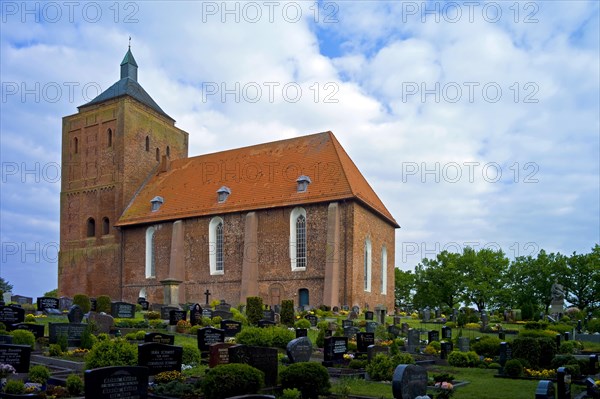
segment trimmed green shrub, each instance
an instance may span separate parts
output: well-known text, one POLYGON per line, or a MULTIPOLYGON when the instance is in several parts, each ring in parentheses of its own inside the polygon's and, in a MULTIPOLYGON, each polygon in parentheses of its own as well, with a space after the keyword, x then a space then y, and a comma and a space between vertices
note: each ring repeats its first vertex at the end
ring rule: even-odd
POLYGON ((141 330, 136 332, 136 340, 138 340, 143 341, 145 338, 146 331, 141 330))
POLYGON ((248 297, 247 299, 246 316, 250 325, 257 325, 260 320, 262 319, 263 315, 263 301, 261 297, 248 297))
POLYGON ((109 314, 110 314, 111 310, 111 299, 109 296, 105 295, 101 295, 97 297, 96 308, 96 312, 101 313, 99 312, 103 312, 109 314))
POLYGON ((519 333, 518 337, 521 338, 526 337, 533 338, 537 338, 544 337, 553 338, 555 337, 557 333, 556 331, 548 330, 538 330, 532 329, 530 330, 521 330, 519 333))
POLYGON ((78 396, 83 392, 84 386, 83 379, 82 381, 81 377, 75 374, 72 374, 67 377, 66 382, 66 387, 70 395, 74 396, 78 396))
POLYGON ((284 389, 282 395, 278 398, 281 399, 301 399, 301 392, 294 388, 292 389, 284 389))
POLYGON ((536 338, 540 348, 539 363, 539 367, 544 369, 549 368, 552 360, 556 354, 556 343, 554 339, 547 337, 536 338))
POLYGON ((10 333, 13 337, 13 345, 29 345, 33 350, 35 346, 35 337, 32 332, 26 330, 22 330, 18 329, 13 331, 10 333))
POLYGON ((402 352, 393 356, 392 360, 394 367, 394 369, 397 365, 402 364, 414 364, 416 363, 414 358, 411 354, 402 352))
POLYGON ((515 378, 520 377, 523 371, 523 367, 519 360, 515 359, 512 359, 507 361, 504 367, 504 373, 509 376, 515 378))
POLYGON ((280 317, 281 323, 291 327, 294 323, 294 304, 293 300, 282 300, 281 305, 281 310, 280 317))
POLYGON ((264 376, 263 372, 246 364, 224 364, 211 369, 207 373, 202 381, 201 386, 205 399, 222 399, 234 396, 255 393, 263 386, 264 376))
POLYGON ((348 366, 349 368, 354 369, 361 369, 366 368, 367 364, 368 364, 368 360, 354 359, 353 359, 349 362, 348 366))
POLYGON ((371 360, 366 367, 366 371, 371 379, 375 381, 391 381, 395 367, 390 357, 383 354, 378 354, 375 358, 371 360))
POLYGON ((291 340, 295 339, 295 332, 282 327, 275 327, 273 328, 268 328, 268 330, 271 330, 272 336, 272 346, 279 348, 286 349, 287 345, 291 340))
POLYGON ((271 346, 285 349, 290 341, 295 338, 295 333, 286 328, 278 327, 269 328, 247 327, 240 331, 236 336, 236 342, 240 344, 248 345, 252 346, 271 347, 271 346))
POLYGON ((600 333, 600 318, 592 318, 587 324, 587 330, 591 333, 596 333, 596 332, 600 333))
POLYGON ((281 384, 283 389, 290 389, 297 388, 302 394, 302 399, 317 399, 319 395, 328 395, 331 387, 329 378, 329 374, 326 368, 320 364, 315 362, 305 362, 292 364, 281 372, 281 384))
POLYGON ((32 314, 27 314, 25 317, 24 322, 27 323, 36 323, 36 319, 34 315, 32 314))
POLYGON ((309 329, 311 326, 310 322, 307 319, 301 318, 294 323, 294 327, 297 328, 302 328, 309 329))
POLYGON ((81 308, 84 313, 88 313, 89 312, 91 308, 91 304, 90 300, 88 296, 83 294, 75 294, 73 298, 73 305, 77 305, 81 308))
POLYGON ((98 340, 92 333, 90 325, 87 325, 82 333, 81 340, 80 348, 87 349, 91 349, 93 346, 98 340))
POLYGON ((137 347, 127 342, 125 339, 117 338, 118 339, 100 341, 94 345, 86 357, 86 368, 89 369, 111 366, 118 366, 137 365, 137 347))
POLYGON ((559 349, 559 353, 564 354, 571 354, 580 353, 578 352, 582 349, 582 345, 581 342, 575 341, 566 341, 562 342, 559 349))
POLYGON ((531 366, 535 368, 539 367, 540 354, 541 350, 540 344, 536 338, 528 337, 517 337, 511 342, 512 354, 512 358, 522 358, 527 360, 531 366))
POLYGON ((68 349, 68 339, 67 335, 63 334, 59 334, 57 337, 57 344, 59 345, 62 352, 66 352, 68 349))
POLYGON ((159 320, 161 316, 160 312, 154 311, 149 311, 143 316, 149 320, 159 320))
POLYGON ((7 381, 4 387, 4 392, 10 394, 23 394, 25 393, 25 389, 24 382, 21 380, 12 380, 12 379, 7 381))
POLYGON ((49 356, 61 356, 63 352, 60 345, 58 344, 50 344, 49 347, 49 356))
POLYGON ((564 355, 558 355, 553 358, 551 362, 551 368, 554 369, 565 366, 568 364, 572 364, 577 363, 577 359, 572 355, 566 355, 562 354, 564 355))
POLYGON ((501 367, 501 365, 499 363, 493 362, 488 365, 489 370, 490 369, 500 369, 501 367))
POLYGON ((469 365, 469 358, 466 353, 458 351, 452 351, 448 356, 448 363, 450 366, 457 367, 468 367, 469 365))
POLYGON ((499 355, 499 349, 501 341, 499 338, 493 336, 485 335, 479 341, 472 344, 471 347, 477 354, 485 357, 492 358, 499 355))
POLYGON ((199 350, 197 346, 192 344, 182 344, 183 352, 182 359, 182 363, 188 365, 195 365, 200 363, 201 358, 199 350))
POLYGON ((479 365, 480 361, 479 355, 475 352, 474 351, 473 351, 466 352, 466 353, 468 361, 468 367, 475 367, 479 365))
POLYGON ((30 367, 28 374, 28 380, 35 383, 44 384, 47 382, 50 377, 50 373, 49 369, 45 366, 41 365, 35 365, 30 367))

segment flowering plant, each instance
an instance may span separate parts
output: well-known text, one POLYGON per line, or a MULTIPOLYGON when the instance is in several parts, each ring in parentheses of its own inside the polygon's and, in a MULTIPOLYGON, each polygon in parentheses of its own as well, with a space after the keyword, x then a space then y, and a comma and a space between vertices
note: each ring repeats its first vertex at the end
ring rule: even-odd
POLYGON ((453 385, 449 382, 443 381, 445 382, 439 382, 434 385, 439 391, 436 397, 436 399, 448 399, 452 397, 454 393, 454 389, 453 385))
POLYGON ((0 364, 0 378, 5 378, 10 374, 15 374, 16 372, 15 368, 12 365, 8 364, 0 364))
POLYGON ((345 353, 343 356, 344 359, 346 360, 350 360, 354 359, 354 354, 350 353, 345 353))

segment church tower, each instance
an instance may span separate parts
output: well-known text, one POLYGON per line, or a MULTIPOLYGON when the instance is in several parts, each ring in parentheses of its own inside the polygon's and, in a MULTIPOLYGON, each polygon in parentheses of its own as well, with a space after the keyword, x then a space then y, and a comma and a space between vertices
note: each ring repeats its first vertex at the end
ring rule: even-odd
POLYGON ((62 131, 62 171, 60 213, 60 246, 58 270, 58 295, 72 296, 78 293, 84 293, 90 296, 109 295, 113 300, 121 298, 125 267, 122 254, 123 233, 113 226, 148 178, 156 173, 161 164, 188 156, 188 133, 174 126, 176 121, 165 113, 137 81, 138 66, 129 48, 120 66, 120 79, 90 102, 79 107, 77 113, 63 118, 62 131))

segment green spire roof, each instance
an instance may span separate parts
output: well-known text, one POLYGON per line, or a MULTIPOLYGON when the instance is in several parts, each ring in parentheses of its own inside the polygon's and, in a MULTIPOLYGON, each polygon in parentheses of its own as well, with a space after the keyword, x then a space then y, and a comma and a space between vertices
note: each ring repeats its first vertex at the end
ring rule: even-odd
POLYGON ((136 67, 138 67, 138 65, 135 60, 132 53, 131 52, 130 48, 129 48, 123 60, 120 65, 122 66, 126 64, 130 64, 136 67))

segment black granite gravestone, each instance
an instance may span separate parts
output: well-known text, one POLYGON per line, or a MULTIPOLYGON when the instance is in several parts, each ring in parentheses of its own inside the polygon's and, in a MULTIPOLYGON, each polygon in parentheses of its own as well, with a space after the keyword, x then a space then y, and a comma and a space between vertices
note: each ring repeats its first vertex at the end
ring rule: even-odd
POLYGON ((326 337, 324 341, 324 361, 323 363, 327 368, 336 363, 339 363, 343 361, 343 355, 347 353, 348 343, 348 337, 326 337))
POLYGON ((439 335, 439 331, 435 331, 433 330, 428 332, 428 343, 434 342, 435 341, 439 341, 440 339, 439 335))
POLYGON ((80 306, 76 305, 72 305, 67 315, 70 323, 79 323, 83 320, 84 314, 84 313, 80 306))
POLYGON ((211 327, 205 327, 200 329, 199 329, 197 333, 198 347, 201 352, 208 352, 210 345, 215 343, 224 342, 225 333, 222 329, 218 329, 211 327))
POLYGON ((410 365, 401 365, 397 366, 393 374, 392 383, 392 388, 394 399, 414 399, 417 397, 426 395, 428 378, 426 369, 420 366, 410 365))
POLYGON ((43 311, 47 309, 59 309, 59 302, 58 298, 46 297, 41 297, 37 298, 37 310, 39 311, 43 311))
POLYGON ((191 307, 190 312, 190 323, 192 326, 201 324, 202 320, 202 312, 203 310, 200 304, 196 303, 191 307))
POLYGON ((286 349, 287 355, 289 359, 292 363, 305 362, 309 361, 312 354, 313 348, 311 341, 308 337, 302 337, 291 340, 287 345, 286 349))
POLYGON ((295 330, 296 334, 296 338, 307 337, 308 335, 308 329, 304 328, 298 328, 295 330))
POLYGON ((155 375, 161 372, 174 370, 181 371, 183 351, 183 347, 156 343, 146 343, 138 345, 138 365, 141 366, 147 367, 151 376, 155 375))
POLYGON ((309 314, 305 316, 305 320, 306 318, 310 323, 312 328, 317 326, 317 322, 318 320, 317 316, 312 314, 309 314))
POLYGON ((164 320, 169 320, 170 318, 170 312, 173 310, 181 310, 177 307, 169 306, 162 306, 161 308, 160 306, 161 319, 164 320))
POLYGON ((277 324, 273 321, 261 319, 258 323, 258 327, 264 328, 267 327, 272 327, 276 325, 277 324))
POLYGON ((222 320, 220 324, 221 328, 224 332, 225 333, 225 337, 235 337, 235 335, 239 333, 242 329, 242 323, 234 320, 222 320))
POLYGON ((169 313, 169 325, 174 326, 181 320, 186 320, 187 314, 187 312, 182 310, 170 310, 169 313))
POLYGON ((27 345, 0 344, 0 364, 8 364, 12 365, 15 369, 17 373, 27 373, 29 369, 31 353, 31 346, 27 345))
POLYGON ((386 346, 373 345, 369 345, 367 349, 367 358, 369 362, 373 360, 377 355, 381 354, 387 356, 389 356, 390 352, 390 347, 386 346))
POLYGON ((262 371, 265 375, 265 387, 271 387, 277 385, 278 365, 278 353, 277 349, 273 348, 239 345, 229 347, 229 359, 230 363, 245 363, 262 371))
POLYGON ((122 302, 118 301, 111 303, 111 315, 115 318, 135 318, 135 305, 130 303, 122 302))
POLYGON ((19 307, 11 306, 0 306, 0 322, 4 323, 9 329, 12 324, 22 323, 25 318, 25 310, 19 307))
POLYGON ((374 333, 368 332, 360 332, 356 334, 357 350, 358 352, 362 353, 366 353, 367 351, 368 346, 373 345, 374 345, 375 337, 374 333))
POLYGON ((66 336, 68 341, 68 346, 79 346, 81 343, 81 337, 84 331, 88 324, 76 323, 49 323, 49 342, 53 344, 58 342, 58 338, 62 335, 66 336))
POLYGON ((555 393, 554 382, 546 380, 541 380, 543 381, 539 381, 535 393, 535 399, 555 399, 555 393))
POLYGON ((342 328, 351 327, 353 326, 353 321, 351 320, 345 319, 347 320, 342 320, 342 328))
POLYGON ((85 398, 104 399, 142 399, 147 398, 148 381, 149 372, 148 368, 139 366, 116 366, 112 367, 108 367, 86 370, 84 376, 85 398))
POLYGON ((374 314, 374 312, 372 311, 366 311, 365 314, 365 320, 373 320, 374 314))
POLYGON ((29 331, 33 333, 35 338, 39 338, 44 337, 45 331, 45 325, 43 324, 27 323, 20 323, 12 325, 12 329, 15 330, 19 329, 29 331))
POLYGON ((90 298, 90 311, 95 312, 97 307, 97 302, 96 298, 90 298))

